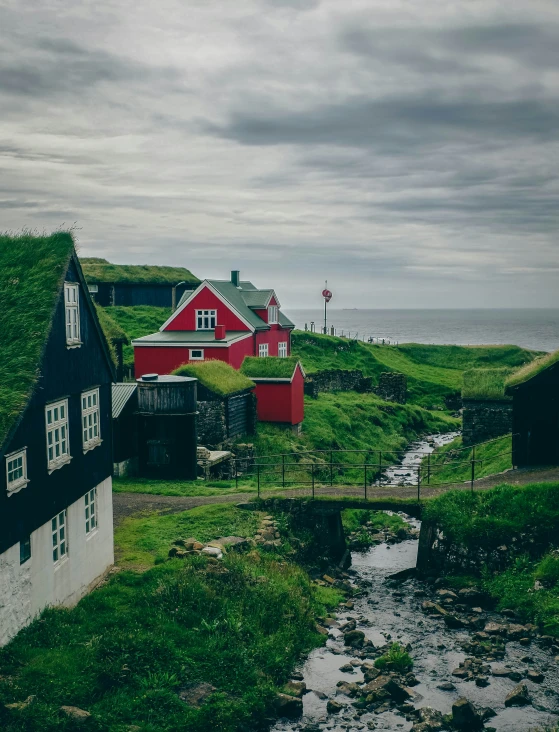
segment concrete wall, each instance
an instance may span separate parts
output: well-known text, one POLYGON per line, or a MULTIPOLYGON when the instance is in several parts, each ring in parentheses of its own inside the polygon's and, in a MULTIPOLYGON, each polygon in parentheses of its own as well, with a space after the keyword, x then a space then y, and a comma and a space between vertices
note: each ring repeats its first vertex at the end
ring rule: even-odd
POLYGON ((0 555, 0 646, 4 645, 20 630, 31 622, 45 607, 60 605, 71 606, 77 603, 114 562, 113 542, 112 479, 108 478, 97 486, 97 530, 86 536, 84 496, 67 507, 68 556, 57 565, 53 565, 51 524, 50 520, 31 534, 31 558, 20 566, 20 546, 18 542, 0 555))
POLYGON ((511 432, 513 415, 512 401, 495 400, 491 401, 464 400, 462 416, 462 439, 464 445, 472 445, 492 439, 511 432))

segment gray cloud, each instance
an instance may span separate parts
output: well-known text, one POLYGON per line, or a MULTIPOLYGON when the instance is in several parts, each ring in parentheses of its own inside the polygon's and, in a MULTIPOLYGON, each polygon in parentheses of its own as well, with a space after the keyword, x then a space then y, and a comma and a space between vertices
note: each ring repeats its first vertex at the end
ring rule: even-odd
POLYGON ((327 277, 336 288, 338 306, 445 306, 448 296, 456 306, 472 306, 472 284, 478 305, 559 304, 555 279, 559 261, 557 226, 559 135, 559 8, 553 0, 521 0, 505 12, 496 0, 471 7, 405 0, 396 7, 376 0, 264 0, 196 2, 185 5, 178 0, 106 0, 94 7, 82 0, 8 0, 0 9, 0 201, 2 228, 54 228, 64 222, 78 222, 81 251, 119 261, 185 264, 202 276, 222 276, 236 266, 263 284, 272 276, 285 304, 315 304, 314 285, 327 277))

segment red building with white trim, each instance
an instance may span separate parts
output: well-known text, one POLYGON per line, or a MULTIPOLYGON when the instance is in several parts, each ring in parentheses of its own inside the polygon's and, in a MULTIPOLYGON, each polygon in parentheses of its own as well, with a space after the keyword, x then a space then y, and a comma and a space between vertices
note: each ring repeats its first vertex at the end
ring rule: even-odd
POLYGON ((133 341, 136 379, 147 373, 168 374, 184 363, 215 359, 225 361, 238 370, 246 356, 271 356, 288 357, 291 352, 290 335, 295 325, 280 311, 281 305, 273 289, 259 290, 252 283, 240 280, 239 271, 232 271, 230 281, 214 280, 205 280, 192 292, 185 293, 176 310, 157 332, 133 341))
POLYGON ((305 375, 302 365, 299 361, 295 365, 291 377, 282 378, 274 377, 250 377, 256 384, 255 392, 257 399, 257 417, 260 422, 271 422, 288 425, 299 428, 304 418, 304 391, 305 375))

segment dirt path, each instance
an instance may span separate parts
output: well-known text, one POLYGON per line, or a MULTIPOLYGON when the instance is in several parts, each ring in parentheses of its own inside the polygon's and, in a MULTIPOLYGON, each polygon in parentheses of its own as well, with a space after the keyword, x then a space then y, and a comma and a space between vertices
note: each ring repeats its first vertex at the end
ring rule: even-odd
MULTIPOLYGON (((165 514, 181 512, 202 505, 222 503, 237 503, 254 499, 255 493, 242 493, 211 496, 188 497, 168 496, 134 493, 113 493, 114 525, 118 526, 124 518, 140 513, 159 511, 165 514)), ((512 470, 475 481, 475 489, 487 489, 503 483, 518 485, 536 482, 559 482, 559 467, 512 470)), ((413 486, 383 488, 372 487, 367 490, 367 498, 392 498, 415 499, 417 495, 417 488, 413 486)), ((348 496, 363 497, 364 493, 363 487, 315 486, 315 496, 348 496)), ((421 498, 436 496, 452 488, 470 488, 470 482, 462 484, 436 487, 421 486, 421 498)), ((290 497, 310 496, 312 492, 310 488, 279 490, 279 495, 290 497)), ((275 495, 273 491, 266 491, 263 496, 275 495)))

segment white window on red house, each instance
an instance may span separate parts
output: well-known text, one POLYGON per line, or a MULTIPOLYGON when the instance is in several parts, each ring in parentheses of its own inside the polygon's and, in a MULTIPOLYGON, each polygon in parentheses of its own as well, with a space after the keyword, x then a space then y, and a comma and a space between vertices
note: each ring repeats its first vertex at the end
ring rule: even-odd
POLYGON ((47 441, 47 449, 48 469, 53 470, 65 464, 70 461, 68 426, 68 400, 61 401, 47 405, 45 409, 47 441))
POLYGON ((53 562, 57 563, 63 560, 68 555, 67 526, 67 513, 65 509, 52 519, 51 524, 53 555, 53 562))
POLYGON ((101 443, 100 428, 99 389, 94 389, 82 394, 82 438, 84 451, 94 448, 101 443))
POLYGON ((215 328, 217 323, 217 310, 196 310, 196 330, 210 330, 215 328))
POLYGON ((259 357, 267 357, 269 352, 268 346, 267 342, 263 344, 259 344, 259 354, 258 352, 259 357))
POLYGON ((268 323, 271 324, 277 324, 278 322, 278 307, 276 306, 269 306, 268 309, 268 323))
POLYGON ((202 349, 190 349, 189 354, 190 361, 191 360, 204 360, 204 350, 202 349))
POLYGON ((27 474, 26 449, 23 449, 6 456, 7 490, 8 495, 19 491, 28 483, 27 474))
POLYGON ((283 357, 283 358, 287 357, 287 342, 281 342, 279 343, 278 344, 278 357, 283 357))
POLYGON ((79 284, 71 283, 66 282, 64 286, 65 308, 66 338, 67 345, 72 346, 76 346, 81 344, 80 335, 79 296, 79 284))

